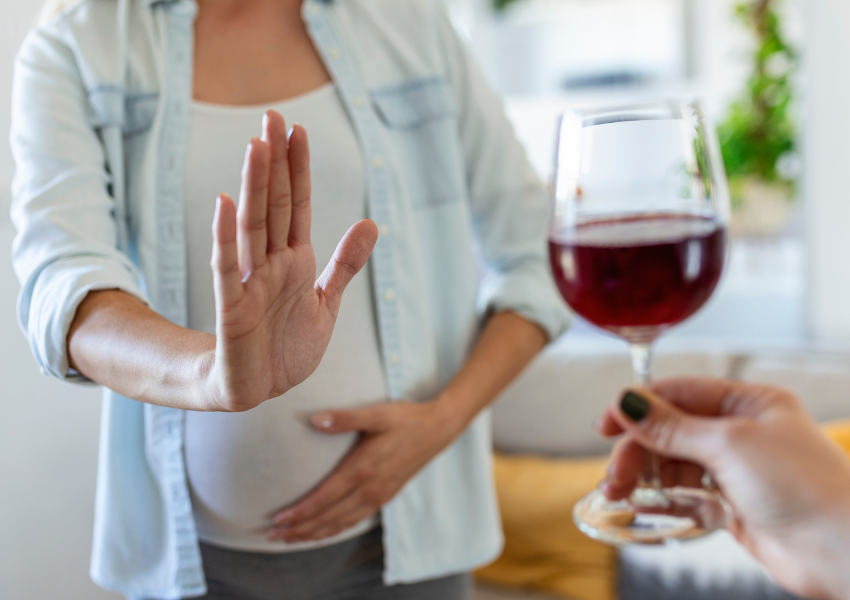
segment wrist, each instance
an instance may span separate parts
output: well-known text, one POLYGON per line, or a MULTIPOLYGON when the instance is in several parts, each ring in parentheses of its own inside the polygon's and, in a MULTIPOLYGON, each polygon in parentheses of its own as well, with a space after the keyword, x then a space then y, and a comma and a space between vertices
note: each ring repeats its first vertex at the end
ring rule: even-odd
POLYGON ((817 550, 813 557, 812 565, 827 597, 833 600, 850 600, 850 572, 847 568, 847 558, 850 554, 850 487, 831 494, 818 521, 819 527, 815 527, 816 533, 812 538, 813 545, 817 550))
POLYGON ((449 390, 445 390, 432 401, 434 410, 433 412, 436 426, 451 436, 452 440, 456 439, 465 431, 472 421, 477 413, 467 409, 461 401, 449 390))
POLYGON ((846 558, 850 553, 850 489, 842 491, 836 489, 824 494, 813 503, 808 517, 802 519, 784 535, 782 546, 787 547, 784 553, 788 559, 784 573, 793 584, 793 591, 804 596, 826 600, 850 600, 850 572, 846 568, 846 558))
POLYGON ((193 362, 194 384, 192 388, 194 393, 192 398, 193 404, 199 411, 224 411, 225 409, 221 401, 221 396, 215 369, 216 357, 215 346, 204 350, 195 357, 193 362))

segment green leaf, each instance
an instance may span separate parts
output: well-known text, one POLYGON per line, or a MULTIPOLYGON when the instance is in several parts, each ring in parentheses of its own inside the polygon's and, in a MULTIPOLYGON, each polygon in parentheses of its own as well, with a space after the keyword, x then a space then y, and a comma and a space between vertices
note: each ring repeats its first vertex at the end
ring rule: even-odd
POLYGON ((797 52, 784 40, 780 15, 776 9, 777 0, 749 0, 734 7, 734 17, 745 25, 756 40, 756 47, 750 56, 752 71, 739 98, 728 107, 726 117, 717 129, 727 173, 730 177, 757 176, 767 181, 777 181, 776 162, 782 155, 796 149, 797 127, 792 118, 793 96, 791 78, 796 67, 797 52), (768 73, 768 65, 770 60, 783 60, 788 66, 784 73, 777 74, 768 73))

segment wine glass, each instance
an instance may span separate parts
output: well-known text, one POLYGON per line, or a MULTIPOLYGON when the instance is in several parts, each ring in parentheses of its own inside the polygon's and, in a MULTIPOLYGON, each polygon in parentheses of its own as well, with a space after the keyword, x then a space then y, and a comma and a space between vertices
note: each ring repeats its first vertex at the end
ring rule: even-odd
MULTIPOLYGON (((558 289, 571 308, 589 322, 626 340, 630 344, 635 385, 646 386, 651 382, 652 344, 662 332, 692 316, 709 298, 720 279, 727 253, 727 226, 730 212, 727 184, 712 130, 707 127, 698 104, 692 101, 668 101, 610 109, 570 110, 563 115, 559 125, 549 242, 551 266, 558 289)), ((637 487, 627 500, 611 502, 598 489, 577 502, 573 514, 577 525, 586 535, 611 544, 643 543, 648 544, 696 538, 727 525, 731 514, 730 506, 714 489, 708 476, 702 488, 661 487, 659 457, 650 455, 637 487)))

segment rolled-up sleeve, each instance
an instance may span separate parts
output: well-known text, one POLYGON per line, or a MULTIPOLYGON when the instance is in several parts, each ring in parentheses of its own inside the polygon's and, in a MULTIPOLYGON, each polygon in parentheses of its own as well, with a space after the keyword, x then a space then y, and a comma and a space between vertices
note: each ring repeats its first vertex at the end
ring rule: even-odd
POLYGON ((13 84, 11 144, 16 166, 12 189, 12 219, 17 231, 13 247, 14 268, 22 286, 18 302, 18 318, 41 371, 66 380, 85 382, 85 378, 69 369, 66 337, 78 306, 91 290, 120 289, 147 303, 140 286, 140 273, 128 256, 118 250, 114 201, 109 192, 111 180, 103 146, 90 117, 87 95, 73 52, 62 38, 62 31, 55 25, 34 30, 26 39, 16 59, 13 84))
POLYGON ((486 272, 480 289, 479 307, 482 312, 510 310, 538 324, 555 340, 569 326, 570 316, 552 281, 548 265, 546 243, 547 222, 549 210, 546 191, 530 164, 505 114, 501 101, 490 88, 467 48, 458 37, 445 13, 438 9, 440 30, 446 53, 449 78, 459 104, 459 126, 465 161, 467 182, 475 227, 486 272))

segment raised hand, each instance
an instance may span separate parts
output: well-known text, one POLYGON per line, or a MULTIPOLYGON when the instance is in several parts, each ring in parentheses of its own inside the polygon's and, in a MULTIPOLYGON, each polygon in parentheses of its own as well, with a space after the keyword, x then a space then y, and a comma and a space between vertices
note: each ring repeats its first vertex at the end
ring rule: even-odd
POLYGON ((280 114, 270 110, 263 118, 262 139, 252 139, 245 155, 238 211, 233 199, 223 194, 218 199, 213 226, 212 266, 216 306, 216 342, 214 363, 206 380, 214 404, 227 411, 245 411, 284 393, 307 378, 318 366, 329 342, 345 287, 365 264, 377 239, 377 226, 367 219, 356 223, 346 233, 321 276, 316 280, 316 262, 310 239, 311 219, 311 188, 307 132, 296 124, 287 140, 286 124, 280 114))

